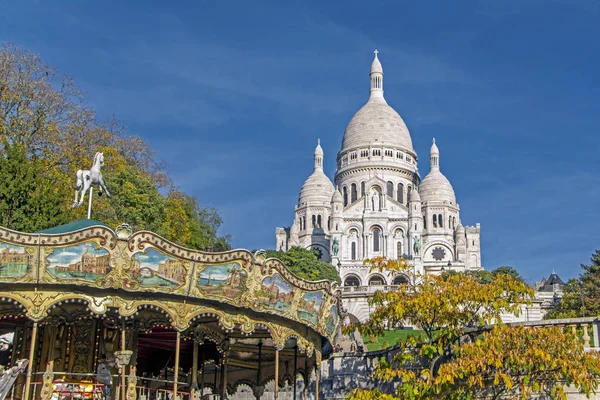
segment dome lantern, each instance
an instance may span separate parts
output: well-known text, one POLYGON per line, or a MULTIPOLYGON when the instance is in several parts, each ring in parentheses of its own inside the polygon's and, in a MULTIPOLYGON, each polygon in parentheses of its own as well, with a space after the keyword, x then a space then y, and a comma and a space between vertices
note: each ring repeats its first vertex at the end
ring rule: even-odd
POLYGON ((379 51, 376 48, 374 52, 375 56, 371 66, 370 75, 370 98, 379 98, 385 102, 383 95, 383 71, 382 66, 378 58, 379 51))

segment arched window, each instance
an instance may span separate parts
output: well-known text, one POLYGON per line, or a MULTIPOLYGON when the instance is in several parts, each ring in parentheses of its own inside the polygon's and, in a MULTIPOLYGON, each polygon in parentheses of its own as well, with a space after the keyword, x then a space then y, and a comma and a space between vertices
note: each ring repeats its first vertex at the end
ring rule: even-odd
POLYGON ((397 243, 397 259, 400 259, 402 255, 402 243, 403 242, 399 241, 397 243))
POLYGON ((453 217, 453 228, 457 227, 456 226, 456 219, 457 218, 453 217))
POLYGON ((330 230, 332 229, 331 219, 331 215, 330 217, 329 215, 327 225, 327 229, 330 230))
POLYGON ((373 251, 378 252, 380 251, 380 232, 381 232, 379 228, 375 228, 374 230, 373 228, 373 251))
POLYGON ((365 192, 365 182, 361 182, 361 198, 363 195, 364 197, 366 193, 365 192))
POLYGON ((356 260, 356 242, 352 242, 351 245, 351 258, 352 260, 356 260))
POLYGON ((387 195, 392 198, 393 198, 393 194, 394 186, 393 182, 389 181, 387 183, 387 195))
POLYGON ((355 183, 352 183, 351 188, 351 203, 355 202, 357 199, 358 198, 357 193, 357 187, 355 183))
POLYGON ((312 228, 315 228, 316 226, 316 215, 312 215, 312 228))
POLYGON ((395 285, 408 284, 408 280, 406 276, 404 275, 399 275, 395 277, 393 281, 393 285, 395 285))
POLYGON ((404 200, 404 185, 401 183, 400 182, 397 186, 397 201, 402 204, 404 200))
POLYGON ((385 282, 382 276, 378 275, 373 275, 369 280, 369 286, 382 286, 386 283, 385 282))
POLYGON ((410 203, 412 187, 410 186, 408 186, 407 189, 407 204, 410 203))
POLYGON ((322 220, 321 215, 318 215, 317 218, 317 228, 322 228, 322 220))
POLYGON ((443 219, 441 214, 438 214, 438 219, 439 227, 442 228, 443 228, 443 219))
POLYGON ((360 286, 360 281, 358 277, 354 275, 350 275, 346 277, 344 281, 344 286, 351 286, 356 287, 360 286))
POLYGON ((426 230, 427 228, 427 219, 425 215, 424 214, 423 219, 424 224, 423 229, 426 230))
POLYGON ((345 186, 344 185, 343 190, 344 206, 347 206, 348 204, 348 196, 347 187, 345 186))
POLYGON ((433 214, 433 227, 437 227, 437 215, 435 214, 433 214))

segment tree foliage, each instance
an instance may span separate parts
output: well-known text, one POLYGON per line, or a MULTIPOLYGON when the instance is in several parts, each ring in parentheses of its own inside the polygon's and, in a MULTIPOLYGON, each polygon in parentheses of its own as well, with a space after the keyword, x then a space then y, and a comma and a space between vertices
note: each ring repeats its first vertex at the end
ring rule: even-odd
POLYGON ((555 308, 545 316, 546 319, 567 318, 590 316, 596 316, 600 315, 600 250, 596 250, 591 257, 589 265, 581 264, 583 272, 578 279, 570 279, 563 288, 563 296, 555 308))
POLYGON ((336 268, 329 263, 323 262, 318 259, 317 251, 308 249, 301 247, 292 247, 287 252, 271 250, 267 250, 267 257, 272 257, 280 259, 290 270, 294 274, 302 278, 313 281, 325 279, 330 281, 341 282, 339 274, 336 268))
MULTIPOLYGON (((413 276, 408 283, 400 285, 396 291, 378 291, 369 302, 375 309, 366 323, 348 327, 347 331, 359 328, 363 335, 381 335, 385 329, 401 327, 409 323, 423 332, 399 342, 399 351, 390 362, 382 360, 374 373, 376 378, 386 382, 398 381, 397 393, 387 395, 377 391, 358 389, 353 392, 351 398, 356 399, 377 398, 428 399, 468 399, 504 395, 510 398, 525 398, 526 393, 545 391, 559 398, 561 394, 558 383, 564 381, 572 383, 585 392, 596 388, 600 369, 595 369, 599 362, 597 354, 584 355, 582 346, 576 339, 558 329, 542 330, 508 327, 503 325, 500 318, 503 313, 518 314, 522 305, 528 303, 533 294, 533 289, 510 274, 498 273, 483 280, 473 274, 457 274, 413 276), (591 372, 584 373, 586 363, 591 363, 591 372), (497 324, 490 330, 491 323, 497 324), (543 368, 549 368, 544 375, 543 368)), ((403 260, 375 259, 364 261, 373 270, 410 272, 403 260)))
POLYGON ((195 248, 220 250, 229 248, 229 237, 216 234, 222 220, 214 209, 201 207, 195 199, 174 188, 162 163, 158 162, 149 145, 138 137, 125 134, 125 129, 118 121, 98 122, 93 111, 83 106, 82 96, 74 82, 46 63, 36 55, 11 45, 2 45, 0 49, 0 224, 15 230, 33 232, 85 217, 86 207, 72 208, 76 170, 89 169, 95 152, 103 152, 106 162, 102 172, 107 185, 114 196, 110 199, 104 198, 94 200, 94 217, 113 227, 125 222, 137 230, 152 230, 177 243, 195 248))

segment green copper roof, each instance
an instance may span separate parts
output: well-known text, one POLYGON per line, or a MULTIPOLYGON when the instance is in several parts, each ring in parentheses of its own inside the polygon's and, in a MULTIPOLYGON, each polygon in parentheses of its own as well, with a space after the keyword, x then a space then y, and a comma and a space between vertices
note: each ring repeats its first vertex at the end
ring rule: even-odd
POLYGON ((77 231, 88 227, 95 226, 101 226, 108 227, 107 225, 97 220, 91 219, 82 219, 62 225, 50 228, 40 231, 40 233, 45 234, 60 234, 77 231))

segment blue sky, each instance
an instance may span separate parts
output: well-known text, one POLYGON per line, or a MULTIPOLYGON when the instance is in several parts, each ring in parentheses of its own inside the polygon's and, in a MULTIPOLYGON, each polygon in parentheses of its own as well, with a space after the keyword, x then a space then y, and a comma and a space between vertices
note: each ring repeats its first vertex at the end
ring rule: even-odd
POLYGON ((85 103, 95 109, 102 120, 114 116, 126 124, 129 131, 149 141, 183 191, 196 195, 202 204, 219 208, 224 220, 223 232, 231 234, 234 247, 274 248, 274 227, 290 225, 299 189, 312 170, 312 154, 317 138, 322 138, 326 173, 333 178, 336 157, 347 122, 368 97, 368 72, 374 48, 378 48, 385 73, 386 100, 401 114, 409 127, 423 177, 429 169, 428 152, 432 136, 437 139, 442 170, 455 188, 464 225, 482 224, 482 262, 487 269, 511 264, 531 281, 547 276, 553 267, 564 278, 575 276, 600 244, 598 237, 600 188, 598 130, 600 123, 600 30, 598 1, 584 0, 424 1, 420 2, 390 1, 269 2, 143 1, 0 1, 0 39, 34 51, 75 80, 85 93, 85 103))

